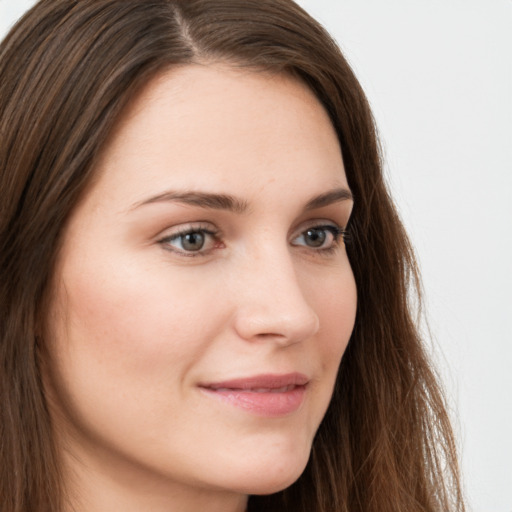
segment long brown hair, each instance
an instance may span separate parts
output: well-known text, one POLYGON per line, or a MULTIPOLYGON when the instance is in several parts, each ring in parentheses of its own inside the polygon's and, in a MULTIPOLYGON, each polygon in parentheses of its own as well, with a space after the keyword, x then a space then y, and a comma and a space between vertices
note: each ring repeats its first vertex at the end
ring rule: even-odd
POLYGON ((355 197, 348 250, 358 289, 358 310, 355 328, 342 362, 332 402, 316 436, 310 460, 304 473, 292 487, 271 496, 252 496, 249 501, 249 511, 310 512, 403 512, 464 511, 454 442, 443 398, 414 324, 411 294, 419 294, 419 282, 413 253, 383 180, 379 148, 372 115, 361 87, 335 43, 319 25, 290 0, 41 0, 10 32, 0 47, 0 510, 7 512, 60 512, 63 494, 59 457, 40 379, 41 352, 44 348, 45 305, 51 296, 50 283, 64 225, 94 177, 95 162, 129 101, 154 76, 176 65, 222 61, 260 71, 290 74, 306 83, 325 107, 339 136, 349 185, 355 197))

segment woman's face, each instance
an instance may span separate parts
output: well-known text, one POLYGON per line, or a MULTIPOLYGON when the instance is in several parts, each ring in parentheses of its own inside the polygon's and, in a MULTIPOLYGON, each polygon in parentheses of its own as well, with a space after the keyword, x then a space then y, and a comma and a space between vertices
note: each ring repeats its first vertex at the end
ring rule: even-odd
POLYGON ((330 402, 338 367, 353 328, 356 309, 356 288, 341 234, 349 219, 352 205, 337 138, 324 109, 306 87, 293 79, 212 65, 178 68, 151 83, 131 106, 102 157, 94 185, 76 209, 67 226, 55 276, 50 322, 49 360, 45 383, 51 408, 77 487, 91 485, 97 494, 117 488, 127 495, 144 489, 156 501, 172 488, 173 496, 270 493, 290 485, 304 470, 315 433, 330 402))

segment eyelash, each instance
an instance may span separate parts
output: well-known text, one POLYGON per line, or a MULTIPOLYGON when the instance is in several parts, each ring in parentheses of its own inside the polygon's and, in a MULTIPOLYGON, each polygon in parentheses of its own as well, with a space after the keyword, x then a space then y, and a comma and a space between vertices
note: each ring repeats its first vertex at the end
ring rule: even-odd
POLYGON ((301 245, 299 246, 312 250, 316 254, 328 256, 336 251, 339 247, 341 243, 346 243, 348 239, 348 233, 347 229, 337 226, 329 224, 321 224, 319 225, 312 225, 303 230, 294 240, 305 235, 309 231, 313 230, 326 231, 332 235, 333 239, 329 247, 320 248, 316 249, 313 247, 305 245, 301 245))
POLYGON ((199 234, 205 235, 208 237, 212 237, 215 241, 215 245, 221 244, 220 237, 220 232, 200 225, 192 226, 186 227, 170 235, 163 238, 158 241, 166 250, 176 253, 181 256, 190 257, 199 257, 208 255, 214 248, 203 250, 202 248, 197 251, 189 251, 177 249, 171 245, 171 242, 182 239, 188 235, 199 234))
MULTIPOLYGON (((195 226, 189 226, 157 241, 167 250, 173 252, 181 256, 193 258, 194 257, 201 257, 209 255, 211 251, 222 246, 221 235, 219 231, 200 225, 195 226), (214 240, 214 247, 204 250, 200 248, 196 251, 189 251, 173 247, 170 243, 181 239, 181 243, 183 246, 183 237, 195 234, 200 234, 207 237, 212 237, 214 240)), ((319 224, 309 226, 300 232, 298 236, 294 237, 293 241, 304 236, 307 232, 312 230, 325 231, 329 232, 333 238, 330 247, 316 248, 302 244, 291 244, 297 247, 302 247, 306 249, 310 249, 315 255, 323 255, 327 256, 335 252, 339 247, 341 242, 346 244, 349 240, 349 233, 347 229, 331 224, 319 224)))

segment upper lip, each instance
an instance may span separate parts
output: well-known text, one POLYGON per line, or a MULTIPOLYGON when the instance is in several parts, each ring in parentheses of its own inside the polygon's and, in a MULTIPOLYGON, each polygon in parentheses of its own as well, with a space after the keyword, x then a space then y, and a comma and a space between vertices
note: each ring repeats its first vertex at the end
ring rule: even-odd
POLYGON ((237 378, 223 381, 201 384, 201 387, 214 390, 219 389, 252 390, 255 389, 279 389, 292 386, 304 386, 309 382, 309 378, 301 373, 295 372, 286 374, 264 374, 241 378, 237 378))

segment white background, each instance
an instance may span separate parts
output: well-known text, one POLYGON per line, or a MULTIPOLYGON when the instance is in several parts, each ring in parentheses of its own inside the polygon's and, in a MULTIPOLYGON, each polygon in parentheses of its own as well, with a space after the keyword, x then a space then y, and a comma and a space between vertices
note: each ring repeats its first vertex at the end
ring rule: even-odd
MULTIPOLYGON (((425 286, 427 312, 434 340, 433 351, 442 371, 459 439, 466 492, 472 512, 512 512, 512 207, 512 0, 301 0, 301 4, 327 27, 337 39, 360 79, 373 107, 384 145, 388 180, 419 256, 425 286)), ((19 0, 0 0, 0 35, 4 34, 12 23, 32 2, 19 0)))

